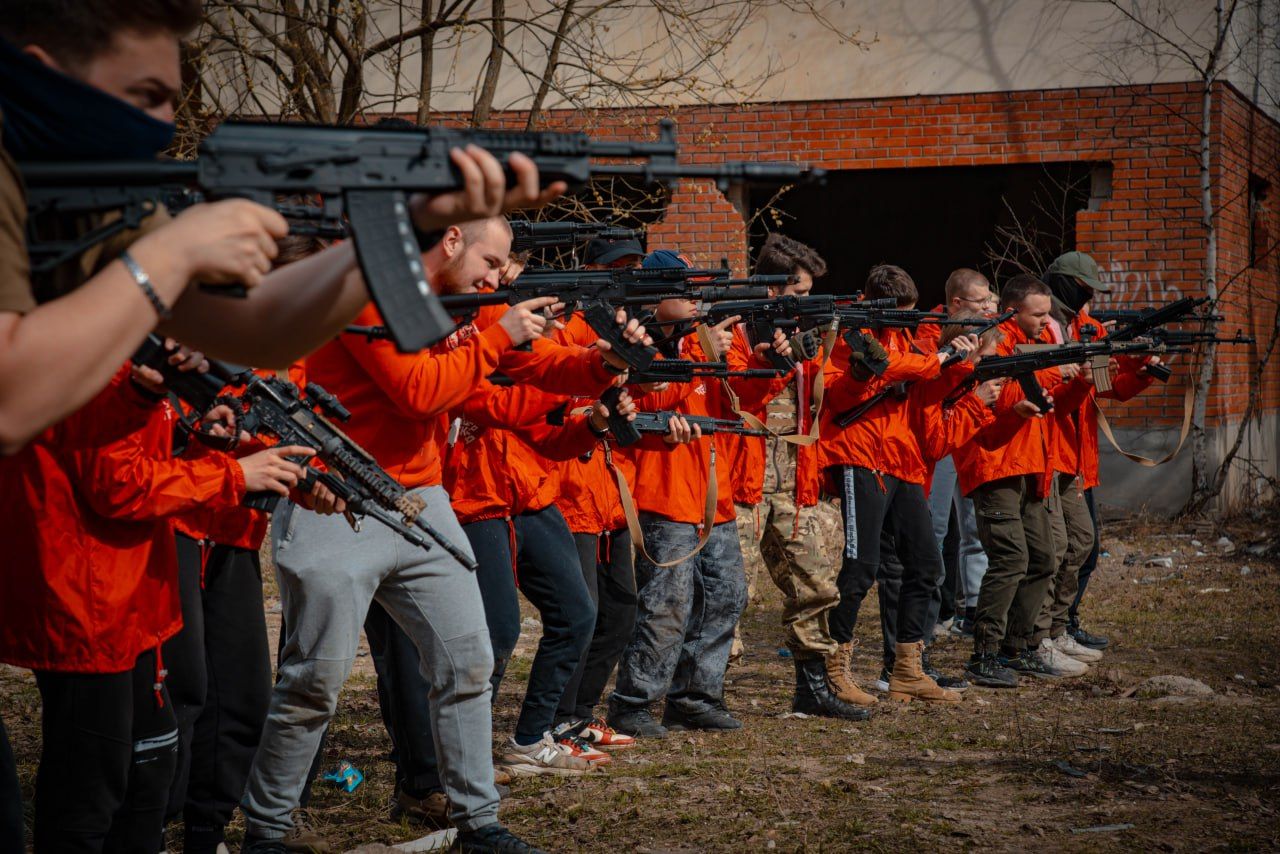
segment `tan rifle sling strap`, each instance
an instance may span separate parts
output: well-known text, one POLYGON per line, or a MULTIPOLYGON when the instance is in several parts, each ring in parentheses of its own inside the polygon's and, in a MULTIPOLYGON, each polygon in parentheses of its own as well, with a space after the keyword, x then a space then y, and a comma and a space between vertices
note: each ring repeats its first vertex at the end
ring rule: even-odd
POLYGON ((1147 467, 1155 467, 1166 463, 1175 458, 1180 451, 1188 437, 1193 413, 1194 401, 1194 388, 1189 380, 1184 396, 1184 413, 1180 431, 1179 441, 1172 451, 1160 459, 1153 460, 1143 456, 1126 451, 1119 446, 1107 419, 1100 406, 1098 408, 1098 420, 1100 429, 1117 452, 1131 461, 1147 467))
MULTIPOLYGON (((807 434, 798 433, 782 435, 770 429, 765 422, 753 414, 742 409, 739 397, 726 378, 721 380, 722 387, 732 410, 752 429, 761 430, 782 441, 802 446, 808 446, 817 442, 819 438, 821 412, 825 395, 825 366, 831 357, 838 331, 838 321, 834 320, 823 338, 823 346, 824 354, 814 379, 813 397, 812 401, 813 413, 811 426, 807 434)), ((711 341, 705 326, 699 325, 698 330, 699 341, 705 354, 719 356, 711 341)), ((798 420, 800 414, 797 410, 798 420)))
MULTIPOLYGON (((1189 380, 1184 397, 1184 411, 1179 440, 1173 450, 1162 458, 1155 460, 1125 450, 1119 446, 1112 429, 1096 397, 1093 402, 1097 408, 1099 427, 1104 435, 1117 452, 1129 460, 1146 467, 1155 467, 1173 460, 1181 450, 1188 436, 1193 412, 1194 396, 1194 389, 1189 380)), ((1090 361, 1090 367, 1096 391, 1104 393, 1112 389, 1109 365, 1110 355, 1094 356, 1090 361)), ((1034 352, 1038 350, 1051 350, 1062 345, 1054 344, 1018 345, 1017 352, 1034 352)))
POLYGON ((710 447, 706 496, 699 540, 693 550, 675 559, 663 562, 655 560, 647 551, 632 491, 622 471, 614 462, 610 442, 603 443, 606 464, 615 479, 627 524, 635 549, 654 565, 660 568, 669 568, 692 558, 704 548, 710 537, 714 526, 718 499, 718 484, 716 474, 716 449, 713 441, 710 447))

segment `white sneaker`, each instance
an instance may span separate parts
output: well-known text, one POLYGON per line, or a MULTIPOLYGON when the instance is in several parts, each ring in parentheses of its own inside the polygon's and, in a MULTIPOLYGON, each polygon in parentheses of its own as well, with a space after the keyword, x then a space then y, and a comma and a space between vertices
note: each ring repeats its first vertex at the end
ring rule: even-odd
POLYGON ((582 757, 574 746, 556 742, 548 731, 537 743, 526 746, 517 744, 512 737, 507 741, 494 764, 515 776, 570 775, 582 774, 594 770, 596 764, 582 757))
POLYGON ((1052 640, 1058 650, 1075 659, 1085 662, 1099 662, 1103 657, 1102 651, 1080 645, 1068 632, 1052 640))
POLYGON ((1051 669, 1067 677, 1074 677, 1083 675, 1089 670, 1088 665, 1081 661, 1062 652, 1051 639, 1045 638, 1041 643, 1037 652, 1042 661, 1051 669))

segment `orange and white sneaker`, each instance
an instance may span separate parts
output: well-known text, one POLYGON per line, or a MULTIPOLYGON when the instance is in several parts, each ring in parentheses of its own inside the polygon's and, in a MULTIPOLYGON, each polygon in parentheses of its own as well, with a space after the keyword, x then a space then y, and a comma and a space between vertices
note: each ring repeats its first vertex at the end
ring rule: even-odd
POLYGON ((580 730, 579 736, 593 747, 603 750, 619 750, 635 747, 636 741, 634 737, 626 734, 620 733, 611 727, 601 718, 594 718, 580 730))
POLYGON ((612 760, 608 754, 594 747, 582 737, 568 733, 563 733, 555 737, 556 743, 571 752, 571 754, 589 762, 594 766, 599 767, 609 764, 612 760))

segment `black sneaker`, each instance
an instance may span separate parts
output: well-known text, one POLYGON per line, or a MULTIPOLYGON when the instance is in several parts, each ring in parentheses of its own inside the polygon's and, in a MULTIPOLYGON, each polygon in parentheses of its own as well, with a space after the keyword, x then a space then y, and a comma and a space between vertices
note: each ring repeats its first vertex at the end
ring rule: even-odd
POLYGON ((516 836, 505 827, 496 822, 471 831, 459 830, 450 851, 459 852, 466 854, 548 854, 516 836))
POLYGON ((934 680, 939 687, 957 691, 964 691, 970 687, 968 682, 963 677, 951 677, 944 675, 931 665, 927 646, 922 653, 922 671, 925 675, 934 680))
POLYGON ((1103 636, 1093 634, 1085 630, 1077 623, 1073 623, 1067 627, 1067 631, 1080 645, 1097 650, 1101 650, 1107 648, 1109 644, 1109 639, 1103 636))
POLYGON ((1028 648, 1021 650, 1015 657, 1000 657, 1000 663, 1017 674, 1031 676, 1039 678, 1054 678, 1063 676, 1063 673, 1051 667, 1041 657, 1037 651, 1028 648))
POLYGON ((260 838, 246 835, 241 846, 241 854, 289 854, 282 838, 260 838))
POLYGON ((743 724, 723 707, 715 707, 692 713, 682 711, 667 704, 661 724, 669 730, 675 732, 689 730, 718 731, 727 731, 740 729, 743 724))
POLYGON ((654 720, 648 709, 640 709, 623 712, 610 712, 607 723, 616 731, 639 738, 652 738, 656 739, 666 737, 668 728, 654 720))
POLYGON ((1018 678, 1016 673, 1000 664, 994 653, 974 654, 966 665, 965 671, 976 685, 993 688, 1016 688, 1018 684, 1018 678))

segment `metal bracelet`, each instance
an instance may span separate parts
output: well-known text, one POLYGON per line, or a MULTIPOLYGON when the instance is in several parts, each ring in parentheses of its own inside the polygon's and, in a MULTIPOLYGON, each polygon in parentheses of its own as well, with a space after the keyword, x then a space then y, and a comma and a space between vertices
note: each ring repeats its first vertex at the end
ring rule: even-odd
POLYGON ((121 253, 120 259, 157 314, 160 321, 167 321, 171 316, 171 311, 156 292, 147 273, 129 253, 126 251, 121 253))

